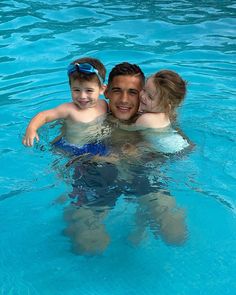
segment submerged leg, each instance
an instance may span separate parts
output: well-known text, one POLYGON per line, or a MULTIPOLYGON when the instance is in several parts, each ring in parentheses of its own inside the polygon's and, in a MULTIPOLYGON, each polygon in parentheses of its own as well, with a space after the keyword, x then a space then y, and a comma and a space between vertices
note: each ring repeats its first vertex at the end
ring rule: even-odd
POLYGON ((77 254, 86 255, 93 255, 101 253, 105 251, 108 246, 110 242, 110 238, 106 230, 105 226, 103 222, 109 211, 108 208, 98 207, 82 207, 77 208, 72 206, 66 209, 64 216, 68 224, 67 228, 63 232, 70 237, 72 244, 72 251, 77 254))
POLYGON ((185 222, 185 213, 183 209, 177 208, 176 203, 174 198, 164 191, 161 191, 156 193, 151 193, 140 198, 139 199, 139 205, 146 214, 147 222, 149 226, 156 238, 160 235, 166 243, 175 245, 179 245, 185 242, 187 235, 187 230, 185 222))
POLYGON ((135 214, 135 227, 134 231, 128 236, 129 243, 130 242, 135 246, 142 242, 147 236, 147 230, 146 232, 147 224, 147 217, 145 212, 138 206, 136 211, 135 214))

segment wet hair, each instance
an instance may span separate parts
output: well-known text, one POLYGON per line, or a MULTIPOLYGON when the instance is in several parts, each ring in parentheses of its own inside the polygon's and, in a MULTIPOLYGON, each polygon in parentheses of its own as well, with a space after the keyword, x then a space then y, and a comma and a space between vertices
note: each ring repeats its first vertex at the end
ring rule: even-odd
POLYGON ((139 66, 135 64, 131 64, 127 62, 123 62, 123 63, 118 64, 115 66, 114 66, 109 75, 108 80, 108 85, 113 82, 114 77, 119 76, 131 76, 140 77, 140 80, 144 86, 145 78, 144 74, 143 72, 139 66))
POLYGON ((176 116, 176 111, 177 107, 179 107, 182 102, 183 101, 186 94, 186 90, 187 82, 182 79, 176 72, 169 70, 161 70, 150 77, 148 78, 152 78, 156 89, 159 101, 159 105, 160 111, 165 113, 169 115, 170 119, 171 120, 175 120, 176 116))
MULTIPOLYGON (((106 71, 105 67, 99 59, 88 57, 84 57, 79 59, 74 60, 71 64, 73 64, 80 63, 78 64, 88 63, 94 67, 96 69, 97 69, 99 74, 103 80, 104 81, 105 81, 106 71)), ((71 83, 71 80, 88 81, 95 81, 97 82, 100 87, 101 85, 101 83, 99 79, 95 73, 93 74, 88 74, 81 72, 75 71, 69 75, 69 83, 71 83)))

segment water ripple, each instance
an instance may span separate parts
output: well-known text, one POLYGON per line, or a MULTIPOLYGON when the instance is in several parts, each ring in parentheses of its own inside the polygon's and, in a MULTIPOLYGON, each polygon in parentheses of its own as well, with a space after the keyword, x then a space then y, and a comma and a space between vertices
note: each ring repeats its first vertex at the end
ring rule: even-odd
POLYGON ((236 153, 235 136, 236 117, 235 22, 236 5, 230 0, 219 1, 155 0, 140 1, 106 0, 39 0, 1 0, 0 5, 0 126, 1 192, 0 196, 2 230, 1 264, 3 271, 3 292, 10 294, 41 294, 49 285, 51 294, 97 293, 130 292, 144 294, 164 294, 168 291, 188 294, 192 289, 197 293, 212 294, 224 290, 226 281, 229 292, 233 294, 235 264, 230 256, 235 238, 235 157, 236 153), (48 125, 40 130, 40 144, 32 149, 26 149, 20 143, 30 118, 39 111, 53 107, 71 99, 66 70, 68 63, 84 55, 97 57, 103 61, 108 71, 118 62, 127 61, 139 64, 147 76, 160 69, 166 68, 178 71, 188 83, 188 94, 179 113, 180 126, 195 145, 194 151, 186 155, 166 159, 161 167, 152 162, 147 170, 153 177, 153 182, 161 182, 170 192, 179 204, 187 209, 190 236, 187 244, 182 248, 167 247, 158 240, 146 242, 134 249, 123 244, 123 229, 129 225, 126 221, 132 198, 127 203, 122 200, 112 214, 120 216, 116 219, 111 216, 108 220, 109 232, 115 233, 113 243, 103 257, 87 259, 70 254, 66 240, 61 251, 59 242, 61 213, 56 212, 56 206, 45 211, 44 199, 46 206, 65 190, 71 190, 72 172, 65 164, 69 159, 52 153, 49 142, 59 133, 60 125, 48 125), (116 261, 118 283, 111 279, 109 273, 114 267, 114 256, 116 261), (134 278, 124 275, 124 268, 128 265, 129 274, 135 273, 134 278), (120 263, 129 256, 129 264, 120 263), (146 274, 139 270, 146 264, 146 274), (206 273, 206 261, 211 262, 206 273), (63 282, 55 287, 54 281, 63 282), (95 284, 102 281, 110 284, 95 284), (199 281, 199 273, 204 274, 199 281), (228 243, 226 252, 224 242, 228 243), (217 260, 219 268, 214 267, 217 260), (216 279, 221 276, 222 282, 216 279), (40 205, 40 210, 34 209, 40 205))

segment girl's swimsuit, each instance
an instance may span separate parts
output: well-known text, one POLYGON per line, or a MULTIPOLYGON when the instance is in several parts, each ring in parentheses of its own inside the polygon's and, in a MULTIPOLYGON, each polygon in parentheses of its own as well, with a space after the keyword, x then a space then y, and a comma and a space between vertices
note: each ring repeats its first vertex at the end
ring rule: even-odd
POLYGON ((174 154, 182 151, 188 147, 190 147, 190 145, 187 138, 185 138, 175 129, 170 126, 163 128, 162 131, 158 132, 159 131, 154 129, 148 131, 150 132, 146 132, 145 137, 148 142, 152 144, 157 151, 163 153, 174 154))

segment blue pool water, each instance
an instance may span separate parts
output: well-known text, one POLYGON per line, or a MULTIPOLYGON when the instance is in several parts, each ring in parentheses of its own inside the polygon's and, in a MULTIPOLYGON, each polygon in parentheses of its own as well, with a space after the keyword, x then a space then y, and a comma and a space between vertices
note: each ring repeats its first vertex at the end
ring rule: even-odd
POLYGON ((235 197, 236 183, 235 161, 236 147, 235 141, 236 117, 235 18, 236 6, 234 1, 106 1, 30 0, 16 1, 2 0, 0 4, 0 80, 0 165, 1 169, 0 180, 0 295, 46 295, 57 294, 70 295, 79 294, 97 295, 168 294, 185 295, 234 294, 236 287, 236 201, 235 197), (186 210, 186 221, 189 235, 185 244, 177 247, 167 245, 160 239, 156 240, 151 236, 137 247, 131 246, 126 238, 132 224, 133 204, 126 201, 124 195, 120 196, 115 207, 105 221, 112 241, 105 254, 89 257, 76 255, 70 251, 70 241, 61 233, 65 226, 62 216, 63 206, 54 202, 58 197, 67 193, 71 184, 55 170, 59 156, 51 152, 48 143, 52 139, 56 129, 44 127, 42 141, 38 148, 28 149, 21 146, 21 139, 29 119, 41 110, 53 107, 70 99, 66 73, 67 64, 79 56, 94 56, 102 60, 109 71, 117 63, 125 61, 139 64, 147 75, 164 68, 175 70, 188 81, 188 95, 180 111, 179 121, 182 130, 195 144, 194 150, 182 158, 165 163, 163 168, 169 188, 177 203, 186 210))

